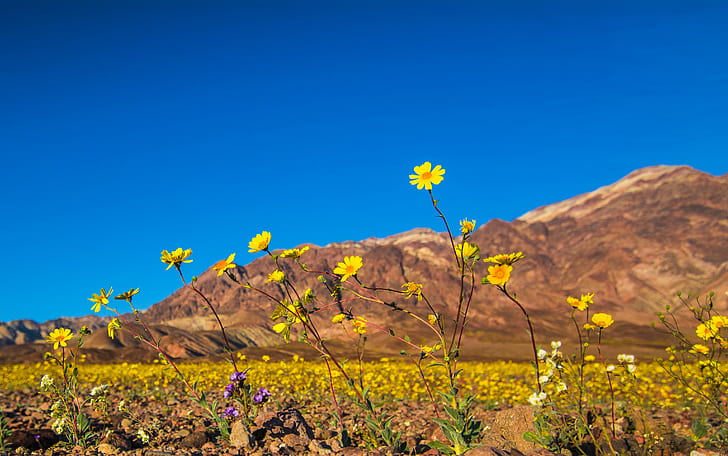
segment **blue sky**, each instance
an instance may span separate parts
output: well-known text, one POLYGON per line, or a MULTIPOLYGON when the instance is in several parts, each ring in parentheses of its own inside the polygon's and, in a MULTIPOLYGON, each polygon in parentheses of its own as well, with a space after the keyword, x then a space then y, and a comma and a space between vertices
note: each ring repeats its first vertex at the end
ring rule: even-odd
POLYGON ((422 226, 442 231, 425 194, 408 184, 412 167, 428 160, 448 169, 435 193, 452 222, 463 218, 511 220, 532 209, 610 184, 637 168, 659 164, 686 164, 717 176, 728 172, 728 27, 728 5, 724 2, 354 1, 46 1, 0 1, 0 140, 3 202, 0 322, 27 317, 36 320, 90 314, 88 297, 102 287, 123 291, 139 286, 138 303, 143 309, 171 294, 181 283, 158 259, 161 249, 192 248, 194 252, 188 275, 198 274, 230 253, 238 252, 237 262, 244 265, 258 256, 246 252, 248 239, 264 229, 273 232, 273 248, 382 237, 422 226))

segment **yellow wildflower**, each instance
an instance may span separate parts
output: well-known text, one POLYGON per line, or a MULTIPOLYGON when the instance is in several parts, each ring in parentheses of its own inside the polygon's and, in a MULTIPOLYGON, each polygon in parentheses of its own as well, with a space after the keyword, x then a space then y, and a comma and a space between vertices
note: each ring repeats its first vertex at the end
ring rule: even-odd
POLYGON ((479 250, 479 246, 467 242, 463 242, 456 245, 455 250, 457 257, 466 259, 473 258, 477 258, 479 250))
POLYGON ((437 316, 433 314, 429 314, 427 317, 429 323, 434 326, 437 322, 437 316))
POLYGON ((309 246, 303 246, 305 247, 285 250, 284 251, 280 256, 284 258, 298 258, 304 253, 309 250, 309 246))
POLYGON ((703 355, 707 355, 711 352, 710 351, 709 347, 706 346, 701 344, 694 344, 691 348, 690 352, 693 353, 698 353, 703 355))
POLYGON ((417 186, 417 189, 423 189, 432 190, 432 185, 438 185, 445 178, 441 177, 447 172, 438 164, 433 170, 431 162, 428 161, 419 166, 414 166, 414 174, 409 174, 410 184, 417 186))
POLYGON ((494 285, 503 286, 509 281, 511 272, 513 267, 508 264, 496 264, 488 267, 488 271, 489 275, 485 278, 489 283, 494 285))
POLYGON ((597 358, 593 355, 585 355, 584 357, 584 361, 587 362, 594 362, 596 359, 597 358))
POLYGON ((331 318, 332 323, 340 323, 344 320, 345 316, 343 313, 340 313, 331 318))
POLYGON ((592 322, 597 326, 603 329, 607 328, 612 325, 614 321, 611 315, 604 313, 595 313, 592 317, 592 322))
POLYGON ((588 305, 589 304, 593 304, 594 302, 593 303, 594 294, 592 293, 585 293, 587 294, 582 294, 580 300, 588 305))
POLYGON ((696 328, 696 332, 697 336, 704 340, 708 340, 717 336, 717 332, 715 328, 713 328, 709 321, 705 323, 698 324, 696 328))
POLYGON ((573 298, 575 297, 568 296, 567 298, 567 302, 574 308, 580 311, 585 311, 588 307, 588 303, 581 299, 573 298))
POLYGON ((463 235, 468 234, 474 231, 476 224, 476 220, 468 220, 467 218, 460 221, 461 232, 463 235))
POLYGON ((271 240, 271 233, 267 231, 263 231, 263 232, 254 236, 251 240, 248 245, 249 249, 248 252, 255 253, 261 251, 267 251, 269 244, 271 240))
POLYGON ((138 293, 139 293, 139 288, 135 288, 137 289, 130 289, 129 291, 121 293, 114 297, 114 299, 119 300, 125 300, 129 302, 133 301, 132 300, 132 297, 138 293))
POLYGON ((402 285, 405 290, 405 298, 407 299, 413 296, 417 296, 418 301, 422 299, 422 291, 423 285, 418 283, 412 282, 408 282, 402 285))
POLYGON ((178 268, 183 263, 190 263, 194 261, 186 259, 192 254, 192 250, 190 249, 183 250, 182 248, 178 248, 172 252, 165 250, 161 251, 161 258, 160 258, 162 262, 168 264, 167 271, 170 267, 174 266, 178 268))
POLYGON ((262 361, 267 362, 271 360, 270 356, 266 355, 262 355, 261 357, 262 361))
POLYGON ((281 333, 288 327, 288 323, 284 322, 281 322, 274 325, 272 329, 277 333, 281 333))
POLYGON ((236 253, 232 253, 227 259, 218 261, 215 265, 212 266, 212 269, 218 271, 217 276, 221 276, 226 270, 238 266, 234 263, 233 263, 236 253))
POLYGON ((275 282, 282 283, 285 279, 285 275, 283 271, 276 269, 276 270, 269 274, 267 279, 266 282, 275 282))
POLYGON ((513 252, 515 253, 504 254, 500 254, 485 258, 483 261, 489 263, 502 264, 511 265, 520 260, 526 256, 521 252, 513 252))
POLYGON ((342 276, 340 280, 345 281, 352 276, 355 276, 360 268, 363 266, 363 259, 359 256, 345 256, 343 262, 339 262, 336 268, 334 268, 333 272, 342 276))
POLYGON ((87 298, 95 304, 90 308, 95 312, 99 312, 102 305, 106 306, 109 302, 109 298, 114 288, 110 288, 108 292, 103 288, 100 290, 100 294, 92 293, 92 298, 87 298))
POLYGON ((352 320, 353 330, 356 333, 362 335, 366 333, 367 331, 366 327, 367 323, 366 319, 362 317, 357 317, 352 320))
POLYGON ((58 350, 59 346, 63 347, 67 347, 67 341, 73 338, 73 334, 70 329, 64 328, 57 328, 50 332, 46 339, 48 343, 54 343, 54 350, 58 350))
POLYGON ((122 326, 120 321, 118 318, 114 318, 108 323, 107 328, 107 333, 110 339, 115 339, 116 334, 117 330, 121 328, 122 326))

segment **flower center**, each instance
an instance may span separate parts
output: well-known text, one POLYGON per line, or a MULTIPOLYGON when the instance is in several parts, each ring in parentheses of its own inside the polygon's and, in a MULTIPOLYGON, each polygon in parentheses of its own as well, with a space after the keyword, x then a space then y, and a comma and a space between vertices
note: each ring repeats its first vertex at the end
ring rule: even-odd
POLYGON ((432 178, 432 176, 431 172, 426 172, 422 174, 421 178, 425 180, 428 180, 432 178))

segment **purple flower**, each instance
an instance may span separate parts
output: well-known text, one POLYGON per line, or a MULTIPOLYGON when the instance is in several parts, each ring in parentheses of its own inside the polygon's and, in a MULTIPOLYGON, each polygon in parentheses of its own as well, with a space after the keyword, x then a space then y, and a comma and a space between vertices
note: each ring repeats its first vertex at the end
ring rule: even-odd
POLYGON ((259 404, 263 402, 267 401, 268 398, 271 397, 271 393, 266 388, 262 387, 258 389, 258 391, 253 397, 253 401, 255 404, 259 404))
POLYGON ((233 406, 226 408, 223 413, 223 417, 226 418, 235 418, 239 416, 239 413, 233 406))
POLYGON ((235 372, 230 375, 230 378, 229 378, 231 382, 241 382, 245 380, 246 378, 246 373, 244 372, 235 372))
POLYGON ((225 388, 223 393, 223 397, 226 399, 230 398, 237 390, 237 386, 233 383, 229 383, 225 388))

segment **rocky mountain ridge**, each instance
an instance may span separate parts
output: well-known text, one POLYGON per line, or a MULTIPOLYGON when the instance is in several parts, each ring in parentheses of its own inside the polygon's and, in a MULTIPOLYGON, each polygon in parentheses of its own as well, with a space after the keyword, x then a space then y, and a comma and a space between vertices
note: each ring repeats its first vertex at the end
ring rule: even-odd
MULTIPOLYGON (((638 346, 658 345, 665 341, 649 325, 666 304, 676 304, 675 291, 698 293, 728 290, 728 175, 712 176, 685 166, 655 166, 634 171, 618 182, 555 204, 537 208, 511 222, 494 219, 477 229, 470 240, 480 246, 482 256, 522 250, 527 258, 516 265, 509 287, 531 312, 541 344, 555 338, 568 339, 570 309, 564 298, 587 292, 596 293, 594 310, 613 314, 618 323, 611 335, 614 340, 638 346)), ((447 235, 427 229, 417 229, 380 239, 375 238, 311 247, 302 260, 313 270, 330 272, 345 255, 362 255, 365 264, 358 276, 364 283, 396 289, 408 281, 423 283, 429 299, 447 313, 456 302, 459 276, 453 265, 451 245, 447 235)), ((280 344, 280 337, 272 331, 269 316, 276 303, 209 270, 198 278, 198 286, 216 305, 238 348, 280 344)), ((157 326, 173 352, 180 357, 214 354, 221 346, 211 314, 189 289, 182 288, 144 312, 144 320, 157 326)), ((478 285, 473 299, 468 337, 474 352, 505 342, 513 346, 525 341, 522 314, 491 287, 478 285)), ((405 331, 419 343, 428 343, 427 332, 412 327, 412 322, 403 315, 366 302, 347 303, 356 314, 377 321, 382 327, 405 331)), ((263 257, 234 269, 241 282, 260 286, 278 300, 286 297, 280 285, 265 282, 274 265, 269 258, 263 257)), ((302 290, 309 286, 325 298, 327 293, 315 274, 306 273, 286 262, 283 271, 302 290)), ((26 342, 55 326, 43 324, 34 332, 14 330, 7 324, 0 326, 0 338, 8 346, 6 334, 26 342)), ((372 333, 370 345, 385 350, 398 350, 390 337, 372 333)), ((110 349, 105 331, 99 331, 86 344, 92 349, 110 349)), ((418 311, 417 304, 392 293, 387 298, 418 311)), ((325 336, 339 339, 345 335, 326 324, 325 336)), ((133 346, 134 340, 119 340, 116 349, 133 346)), ((477 268, 478 278, 487 274, 487 265, 481 262, 477 268)), ((722 293, 717 305, 727 307, 722 293)))

